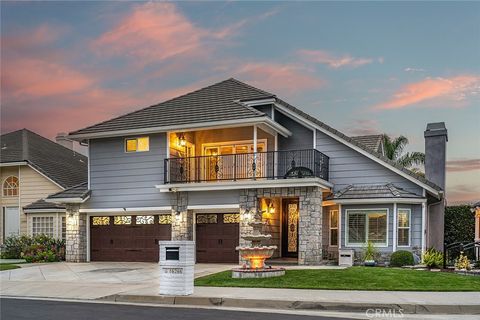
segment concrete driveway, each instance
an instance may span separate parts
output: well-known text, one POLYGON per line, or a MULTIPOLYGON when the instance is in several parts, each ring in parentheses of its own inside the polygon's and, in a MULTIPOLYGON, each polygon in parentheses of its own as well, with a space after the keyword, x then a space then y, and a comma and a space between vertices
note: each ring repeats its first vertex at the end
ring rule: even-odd
MULTIPOLYGON (((158 264, 152 263, 118 262, 64 263, 58 263, 27 265, 21 268, 0 272, 0 295, 7 296, 41 297, 58 298, 87 299, 95 299, 114 294, 127 293, 131 291, 146 290, 154 293, 159 286, 160 268, 158 264)), ((198 277, 226 270, 232 268, 237 265, 215 264, 196 264, 195 269, 195 277, 198 277)))

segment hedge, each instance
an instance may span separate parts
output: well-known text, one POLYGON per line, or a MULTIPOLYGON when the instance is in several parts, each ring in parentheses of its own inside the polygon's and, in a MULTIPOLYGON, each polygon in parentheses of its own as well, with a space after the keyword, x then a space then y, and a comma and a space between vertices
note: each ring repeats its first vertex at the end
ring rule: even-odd
POLYGON ((457 242, 462 242, 469 243, 474 241, 475 233, 475 214, 470 211, 471 207, 466 205, 460 206, 449 206, 445 208, 445 242, 449 244, 457 242))

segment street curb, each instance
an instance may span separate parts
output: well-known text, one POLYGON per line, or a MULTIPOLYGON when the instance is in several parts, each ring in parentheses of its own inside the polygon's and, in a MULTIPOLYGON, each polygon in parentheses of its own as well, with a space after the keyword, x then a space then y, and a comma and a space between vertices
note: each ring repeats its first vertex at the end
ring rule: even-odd
POLYGON ((294 310, 360 312, 365 312, 368 310, 380 309, 392 312, 394 311, 406 314, 456 314, 473 315, 480 314, 480 304, 476 305, 436 305, 401 303, 397 304, 367 303, 335 302, 275 300, 210 297, 182 296, 164 296, 130 295, 117 294, 96 299, 117 302, 144 303, 171 305, 206 306, 215 307, 248 308, 273 309, 294 310))

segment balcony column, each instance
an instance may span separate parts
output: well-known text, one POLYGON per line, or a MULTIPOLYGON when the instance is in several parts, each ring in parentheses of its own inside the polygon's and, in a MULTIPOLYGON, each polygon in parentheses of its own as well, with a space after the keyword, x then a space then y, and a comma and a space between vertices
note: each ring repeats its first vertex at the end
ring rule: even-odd
MULTIPOLYGON (((254 123, 253 128, 253 153, 254 151, 253 161, 255 168, 256 169, 257 163, 257 127, 254 123)), ((256 177, 256 170, 253 170, 253 178, 255 181, 256 177)))

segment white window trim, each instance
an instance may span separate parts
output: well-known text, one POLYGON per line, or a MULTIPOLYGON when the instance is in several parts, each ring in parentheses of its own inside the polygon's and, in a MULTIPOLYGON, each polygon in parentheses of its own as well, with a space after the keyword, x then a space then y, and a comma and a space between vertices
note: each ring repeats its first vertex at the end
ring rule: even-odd
POLYGON ((340 240, 339 227, 340 223, 339 216, 339 211, 338 209, 334 209, 329 211, 329 246, 332 247, 338 247, 339 245, 340 240), (337 216, 337 226, 336 228, 332 228, 331 221, 331 214, 334 212, 336 212, 337 216), (332 244, 331 233, 332 230, 337 230, 337 244, 332 244))
POLYGON ((147 134, 147 136, 142 136, 130 137, 124 138, 124 144, 123 149, 124 147, 124 153, 130 154, 134 153, 149 152, 150 150, 150 138, 147 134), (139 151, 138 150, 132 151, 127 151, 127 140, 131 140, 136 139, 137 141, 137 150, 138 148, 138 139, 140 138, 147 138, 148 140, 148 148, 147 150, 139 151))
POLYGON ((397 214, 397 223, 395 231, 397 233, 396 242, 397 240, 397 247, 404 248, 412 247, 411 246, 411 236, 412 232, 411 227, 412 223, 411 218, 412 217, 410 208, 398 208, 397 211, 396 216, 397 214), (398 230, 400 229, 407 229, 409 230, 408 239, 408 245, 400 245, 398 242, 399 241, 398 234, 398 230), (400 211, 406 211, 408 214, 408 227, 399 227, 399 220, 398 218, 400 211))
POLYGON ((387 248, 389 245, 389 208, 359 208, 357 209, 347 209, 345 210, 346 214, 345 221, 345 241, 346 247, 360 247, 358 248, 365 246, 368 242, 368 223, 366 223, 366 238, 367 242, 363 243, 349 243, 348 235, 349 231, 348 220, 349 222, 349 212, 352 211, 379 211, 381 210, 386 211, 386 215, 387 219, 386 224, 386 242, 385 244, 373 243, 375 247, 383 248, 387 248))
MULTIPOLYGON (((19 176, 12 175, 8 175, 2 182, 1 186, 2 188, 1 193, 2 197, 7 198, 16 198, 20 196, 20 180, 19 176), (12 177, 13 177, 17 179, 17 185, 16 189, 17 191, 17 195, 5 195, 4 192, 4 186, 7 180, 12 177)), ((11 190, 15 190, 13 189, 8 189, 11 190)))

